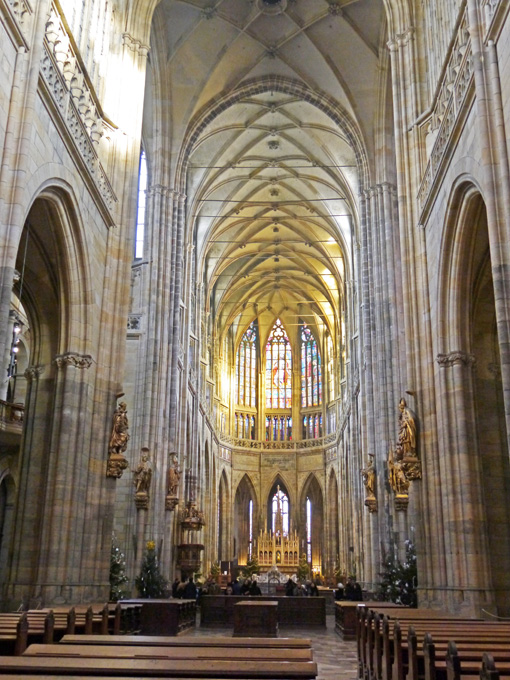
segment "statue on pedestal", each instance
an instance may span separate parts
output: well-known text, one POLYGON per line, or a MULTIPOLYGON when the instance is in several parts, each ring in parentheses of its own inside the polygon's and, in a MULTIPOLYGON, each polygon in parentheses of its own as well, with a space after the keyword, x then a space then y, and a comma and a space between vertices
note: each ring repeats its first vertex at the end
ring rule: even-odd
POLYGON ((137 508, 148 508, 148 503, 149 493, 152 476, 152 467, 148 455, 149 449, 144 447, 142 450, 142 454, 141 459, 136 469, 134 470, 133 483, 135 487, 135 501, 137 508))
POLYGON ((376 485, 376 478, 375 469, 373 461, 373 454, 369 454, 368 466, 361 471, 367 495, 365 499, 365 504, 368 508, 370 512, 377 512, 376 485))
POLYGON ((128 463, 124 455, 130 437, 128 433, 129 426, 127 416, 127 408, 125 402, 120 402, 114 413, 113 420, 112 431, 108 448, 109 454, 109 458, 107 464, 107 476, 111 477, 120 478, 124 470, 128 467, 128 463))
POLYGON ((178 493, 180 478, 180 474, 178 466, 178 461, 176 452, 169 455, 172 459, 169 465, 167 475, 167 492, 165 506, 167 510, 172 510, 178 505, 178 493))

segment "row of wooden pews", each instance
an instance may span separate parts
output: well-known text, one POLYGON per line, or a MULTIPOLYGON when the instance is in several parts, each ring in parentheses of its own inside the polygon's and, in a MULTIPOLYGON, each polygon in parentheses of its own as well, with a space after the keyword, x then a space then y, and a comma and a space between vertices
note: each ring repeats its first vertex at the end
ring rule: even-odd
POLYGON ((78 680, 113 677, 131 680, 142 678, 191 678, 243 680, 313 680, 317 674, 317 666, 313 659, 310 640, 299 638, 245 638, 217 637, 185 638, 160 636, 66 635, 58 644, 31 644, 21 656, 0 657, 0 677, 33 680, 64 678, 78 680))
POLYGON ((489 621, 478 619, 469 619, 434 610, 401 608, 390 604, 379 603, 374 606, 358 606, 357 638, 359 669, 359 677, 364 680, 474 680, 482 676, 484 680, 510 680, 510 622, 489 621))
POLYGON ((31 610, 21 613, 0 613, 0 655, 21 655, 30 643, 43 643, 48 644, 59 640, 66 634, 130 634, 135 633, 139 630, 140 606, 126 606, 120 603, 116 605, 108 604, 66 607, 56 607, 52 609, 31 610))

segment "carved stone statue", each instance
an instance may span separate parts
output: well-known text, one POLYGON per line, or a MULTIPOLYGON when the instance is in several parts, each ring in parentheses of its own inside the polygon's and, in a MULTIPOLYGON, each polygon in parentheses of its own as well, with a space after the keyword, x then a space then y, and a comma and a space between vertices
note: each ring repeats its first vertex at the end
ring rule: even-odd
POLYGON ((168 469, 167 478, 167 495, 173 497, 177 496, 180 478, 180 473, 178 467, 178 462, 176 454, 173 454, 173 460, 168 469))
POLYGON ((148 494, 150 487, 152 476, 152 467, 148 455, 148 449, 144 448, 143 447, 141 459, 137 467, 134 471, 133 483, 135 487, 135 494, 148 494))
POLYGON ((390 486, 397 495, 407 495, 410 484, 406 477, 402 463, 398 460, 395 461, 392 449, 390 449, 388 460, 389 478, 390 486))
POLYGON ((367 467, 361 470, 364 484, 368 495, 368 497, 375 498, 375 492, 376 488, 375 479, 375 468, 373 462, 373 455, 370 455, 367 467))
POLYGON ((407 406, 405 399, 403 397, 399 403, 400 414, 398 419, 399 425, 398 443, 396 452, 398 460, 410 457, 417 458, 416 416, 407 406))
POLYGON ((120 401, 114 413, 112 431, 108 447, 109 457, 107 463, 106 477, 120 478, 123 472, 128 466, 128 462, 124 455, 130 437, 128 433, 129 424, 128 424, 126 403, 120 401))
POLYGON ((127 444, 130 437, 128 433, 129 426, 127 416, 127 410, 125 402, 120 402, 113 416, 113 425, 111 437, 110 436, 109 451, 110 455, 115 454, 124 454, 127 448, 127 444))

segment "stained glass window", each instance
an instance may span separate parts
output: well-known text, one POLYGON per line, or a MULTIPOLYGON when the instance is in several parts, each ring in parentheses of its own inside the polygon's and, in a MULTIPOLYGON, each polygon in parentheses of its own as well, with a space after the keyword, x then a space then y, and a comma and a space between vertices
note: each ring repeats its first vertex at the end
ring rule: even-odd
POLYGON ((257 332, 256 323, 252 322, 244 334, 242 338, 237 351, 236 366, 236 404, 252 407, 256 407, 256 354, 257 332))
POLYGON ((144 236, 145 216, 146 202, 147 178, 147 165, 145 153, 142 149, 140 157, 139 168, 138 200, 135 245, 135 258, 138 259, 143 258, 144 236))
POLYGON ((249 503, 248 512, 248 530, 249 536, 248 555, 249 559, 252 559, 253 537, 253 500, 250 499, 249 503))
POLYGON ((319 406, 322 402, 322 378, 321 361, 314 335, 304 322, 301 327, 301 402, 303 407, 319 406))
POLYGON ((281 490, 279 486, 278 486, 272 500, 272 531, 274 532, 280 528, 276 525, 281 521, 283 535, 287 536, 289 532, 289 499, 285 492, 281 490))
POLYGON ((270 334, 266 347, 266 408, 291 408, 292 376, 292 359, 291 346, 285 330, 281 321, 277 319, 270 334))
POLYGON ((307 560, 310 564, 312 560, 312 504, 310 498, 306 498, 306 547, 307 560))
POLYGON ((329 400, 332 401, 335 399, 335 382, 334 361, 333 342, 332 338, 329 333, 326 338, 327 364, 327 377, 329 388, 329 400))

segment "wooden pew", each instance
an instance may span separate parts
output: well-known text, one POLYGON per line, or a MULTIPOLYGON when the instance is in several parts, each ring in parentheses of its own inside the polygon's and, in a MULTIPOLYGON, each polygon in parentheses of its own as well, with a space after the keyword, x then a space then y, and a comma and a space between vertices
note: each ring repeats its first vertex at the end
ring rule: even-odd
POLYGON ((228 660, 253 661, 257 663, 261 661, 300 662, 309 662, 313 660, 313 653, 311 649, 301 648, 289 649, 281 647, 275 648, 260 647, 252 648, 244 647, 232 648, 227 651, 225 646, 176 646, 172 647, 159 645, 152 646, 111 645, 51 644, 32 644, 24 651, 24 656, 51 657, 75 657, 108 659, 119 658, 147 658, 185 660, 203 659, 222 660, 228 655, 228 660))
MULTIPOLYGON (((482 653, 490 648, 510 648, 510 627, 506 624, 498 624, 498 622, 466 621, 438 624, 434 622, 428 622, 426 628, 435 632, 431 633, 424 628, 417 633, 414 626, 410 626, 407 632, 402 631, 398 622, 395 624, 393 637, 394 649, 392 675, 392 680, 414 680, 418 677, 422 678, 425 662, 423 658, 423 648, 418 646, 418 638, 425 638, 428 632, 429 636, 436 636, 442 643, 444 652, 449 640, 454 638, 462 644, 462 648, 468 650, 480 642, 484 644, 484 649, 479 649, 475 652, 476 656, 477 668, 480 668, 482 653)), ((436 672, 438 668, 437 655, 436 655, 436 672)), ((383 668, 385 663, 383 659, 383 668)))
POLYGON ((155 646, 190 647, 199 648, 212 646, 216 647, 239 648, 247 647, 252 648, 281 648, 296 649, 300 648, 311 649, 311 640, 304 638, 253 638, 247 637, 241 638, 206 636, 196 637, 150 636, 134 635, 136 636, 116 635, 101 636, 97 635, 66 635, 61 639, 60 644, 126 645, 137 646, 155 646))
POLYGON ((27 647, 28 643, 28 621, 26 613, 24 613, 19 616, 15 626, 0 626, 0 654, 8 654, 21 655, 27 647))
POLYGON ((37 675, 47 677, 53 675, 83 675, 140 677, 181 678, 214 678, 235 679, 314 680, 317 674, 317 664, 312 661, 306 662, 250 661, 217 659, 209 660, 196 659, 192 660, 145 659, 103 658, 18 656, 18 657, 0 657, 0 674, 18 674, 20 678, 27 674, 37 675))
POLYGON ((38 642, 49 643, 53 642, 54 618, 53 611, 43 613, 31 614, 25 612, 21 614, 17 613, 0 613, 0 654, 13 654, 18 655, 22 653, 28 644, 32 642, 38 642))

